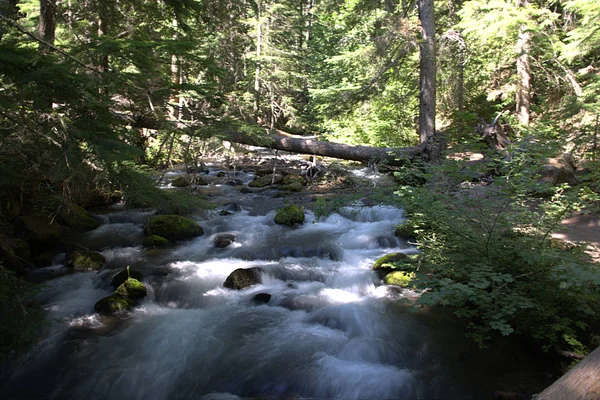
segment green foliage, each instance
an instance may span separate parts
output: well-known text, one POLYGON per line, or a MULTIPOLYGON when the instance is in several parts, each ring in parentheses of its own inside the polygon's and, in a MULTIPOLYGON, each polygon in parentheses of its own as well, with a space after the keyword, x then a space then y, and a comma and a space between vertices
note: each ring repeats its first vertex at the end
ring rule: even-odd
POLYGON ((526 334, 538 340, 542 346, 569 347, 573 342, 564 341, 566 336, 585 343, 591 328, 599 323, 600 277, 596 266, 590 264, 580 250, 566 251, 551 247, 547 238, 569 211, 577 207, 576 197, 560 188, 556 189, 554 196, 537 202, 528 201, 535 175, 530 164, 517 161, 506 165, 502 176, 497 177, 491 186, 471 184, 472 172, 463 170, 458 163, 449 161, 436 168, 432 183, 425 187, 401 187, 397 192, 402 202, 416 223, 430 228, 417 232, 418 247, 423 251, 417 285, 427 289, 416 304, 449 306, 456 315, 468 321, 471 335, 482 346, 494 331, 506 335, 517 332, 526 334))
POLYGON ((0 360, 4 360, 13 350, 17 354, 21 354, 27 350, 37 341, 41 334, 44 326, 44 314, 42 309, 32 299, 39 289, 36 286, 16 276, 13 272, 9 271, 0 264, 0 360))

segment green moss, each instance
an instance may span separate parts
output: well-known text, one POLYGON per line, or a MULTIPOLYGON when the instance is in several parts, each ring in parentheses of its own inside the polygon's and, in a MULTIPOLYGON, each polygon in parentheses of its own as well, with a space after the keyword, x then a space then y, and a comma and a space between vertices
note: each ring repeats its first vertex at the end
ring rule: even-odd
POLYGON ((139 271, 132 269, 128 268, 121 271, 115 275, 111 281, 111 285, 116 289, 124 283, 128 278, 132 278, 141 281, 143 277, 139 271))
POLYGON ((161 236, 157 235, 151 235, 147 237, 146 237, 143 242, 144 246, 149 247, 161 247, 166 246, 170 244, 169 240, 161 236))
POLYGON ((395 237, 406 238, 412 238, 416 237, 415 227, 410 221, 406 221, 399 225, 398 225, 394 233, 395 237))
POLYGON ((73 268, 78 271, 93 270, 97 270, 103 267, 105 263, 105 259, 103 255, 97 252, 93 251, 80 250, 76 250, 69 254, 69 259, 73 268))
POLYGON ((116 289, 114 293, 119 296, 126 297, 132 299, 137 299, 145 297, 147 294, 147 288, 143 283, 136 279, 132 278, 129 278, 124 282, 116 289))
POLYGON ((73 229, 80 230, 91 230, 95 229, 101 225, 88 211, 74 203, 70 203, 61 209, 61 211, 59 215, 61 222, 73 229))
POLYGON ((372 268, 374 270, 385 268, 394 268, 396 264, 403 263, 411 263, 413 262, 410 257, 403 253, 397 253, 391 253, 381 257, 375 262, 372 268))
POLYGON ((104 315, 116 315, 129 309, 133 308, 135 305, 135 301, 129 298, 116 295, 112 295, 102 299, 95 303, 94 308, 97 313, 104 315))
POLYGON ((195 237, 204 234, 203 229, 194 221, 188 218, 175 215, 159 215, 151 218, 145 228, 145 234, 149 236, 153 235, 157 235, 171 241, 185 239, 195 237))
POLYGON ((283 177, 281 175, 275 174, 275 175, 274 179, 272 174, 268 175, 266 175, 258 178, 251 182, 249 184, 250 187, 264 187, 269 186, 272 184, 279 184, 283 181, 283 177))
POLYGON ((294 174, 289 174, 284 176, 282 182, 284 185, 297 184, 303 185, 305 183, 305 179, 300 175, 294 174))
POLYGON ((284 191, 291 192, 298 192, 302 191, 303 187, 302 183, 298 182, 292 182, 290 183, 285 185, 280 188, 284 190, 284 191))
POLYGON ((385 276, 384 279, 385 284, 398 286, 401 287, 408 287, 413 278, 417 275, 413 272, 401 271, 392 271, 385 276))
POLYGON ((292 226, 297 223, 303 223, 305 218, 304 212, 304 208, 296 205, 290 205, 283 208, 278 211, 275 217, 275 223, 283 225, 292 226))

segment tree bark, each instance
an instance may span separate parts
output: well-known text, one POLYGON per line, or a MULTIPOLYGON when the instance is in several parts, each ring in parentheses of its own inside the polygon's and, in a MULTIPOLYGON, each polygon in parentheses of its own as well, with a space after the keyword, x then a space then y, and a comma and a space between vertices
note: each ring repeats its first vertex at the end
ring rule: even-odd
MULTIPOLYGON (((422 154, 423 149, 419 147, 393 148, 362 146, 357 146, 321 141, 310 138, 287 134, 279 130, 265 130, 265 134, 249 134, 230 128, 223 128, 218 135, 221 139, 236 143, 297 153, 315 155, 364 162, 373 162, 395 166, 400 166, 422 154)), ((134 128, 160 129, 165 126, 150 118, 136 117, 120 114, 115 114, 115 116, 134 128)), ((191 131, 195 130, 192 126, 187 128, 191 131)), ((194 136, 194 132, 189 132, 189 136, 194 136)))
POLYGON ((230 130, 223 133, 223 137, 230 141, 241 144, 256 146, 297 153, 323 156, 347 160, 366 162, 373 162, 396 166, 403 165, 421 153, 421 147, 393 148, 386 148, 363 146, 356 146, 301 138, 284 135, 271 131, 265 135, 250 135, 237 131, 230 130))
POLYGON ((262 0, 258 0, 257 5, 257 29, 256 52, 256 64, 254 84, 254 110, 255 121, 258 122, 260 105, 260 83, 261 61, 260 62, 262 43, 262 19, 263 15, 262 6, 262 0))
POLYGON ((539 400, 595 400, 600 399, 600 346, 587 356, 587 357, 545 390, 536 398, 539 400))
POLYGON ((419 0, 418 8, 421 25, 420 60, 420 94, 419 117, 419 138, 422 145, 426 144, 429 138, 435 134, 436 102, 436 65, 435 32, 434 5, 434 0, 419 0))
MULTIPOLYGON (((53 45, 55 40, 56 20, 56 0, 40 0, 40 15, 38 29, 38 36, 46 42, 53 45)), ((39 52, 47 52, 51 49, 41 43, 39 46, 39 52)))
MULTIPOLYGON (((522 25, 519 29, 518 40, 516 50, 518 55, 517 62, 517 71, 518 79, 516 95, 517 118, 520 123, 525 126, 529 126, 530 118, 531 90, 531 71, 529 57, 531 42, 531 32, 528 31, 526 26, 522 25)), ((523 8, 529 6, 529 0, 517 0, 517 6, 523 8)))

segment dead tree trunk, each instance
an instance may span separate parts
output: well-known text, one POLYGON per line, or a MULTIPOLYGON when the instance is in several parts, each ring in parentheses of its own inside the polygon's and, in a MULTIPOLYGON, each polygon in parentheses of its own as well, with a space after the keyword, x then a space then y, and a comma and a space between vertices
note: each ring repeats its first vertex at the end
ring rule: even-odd
POLYGON ((250 145, 297 153, 316 155, 355 161, 380 163, 395 166, 402 165, 419 155, 422 151, 420 147, 392 148, 387 148, 363 146, 357 146, 321 141, 297 137, 287 136, 271 132, 265 135, 249 135, 236 131, 229 131, 224 133, 224 139, 241 144, 250 145))
POLYGON ((537 398, 539 400, 595 400, 600 399, 600 347, 599 347, 573 368, 540 394, 537 398))

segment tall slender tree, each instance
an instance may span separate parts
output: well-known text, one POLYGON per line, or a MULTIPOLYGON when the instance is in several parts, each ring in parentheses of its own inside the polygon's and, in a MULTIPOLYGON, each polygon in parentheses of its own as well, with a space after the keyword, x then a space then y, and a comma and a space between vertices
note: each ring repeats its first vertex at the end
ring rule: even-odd
POLYGON ((418 12, 421 25, 420 30, 421 36, 419 44, 420 54, 420 76, 419 83, 420 89, 419 122, 418 127, 420 144, 426 144, 429 138, 435 134, 436 104, 436 58, 435 27, 434 0, 419 0, 418 5, 418 12))

